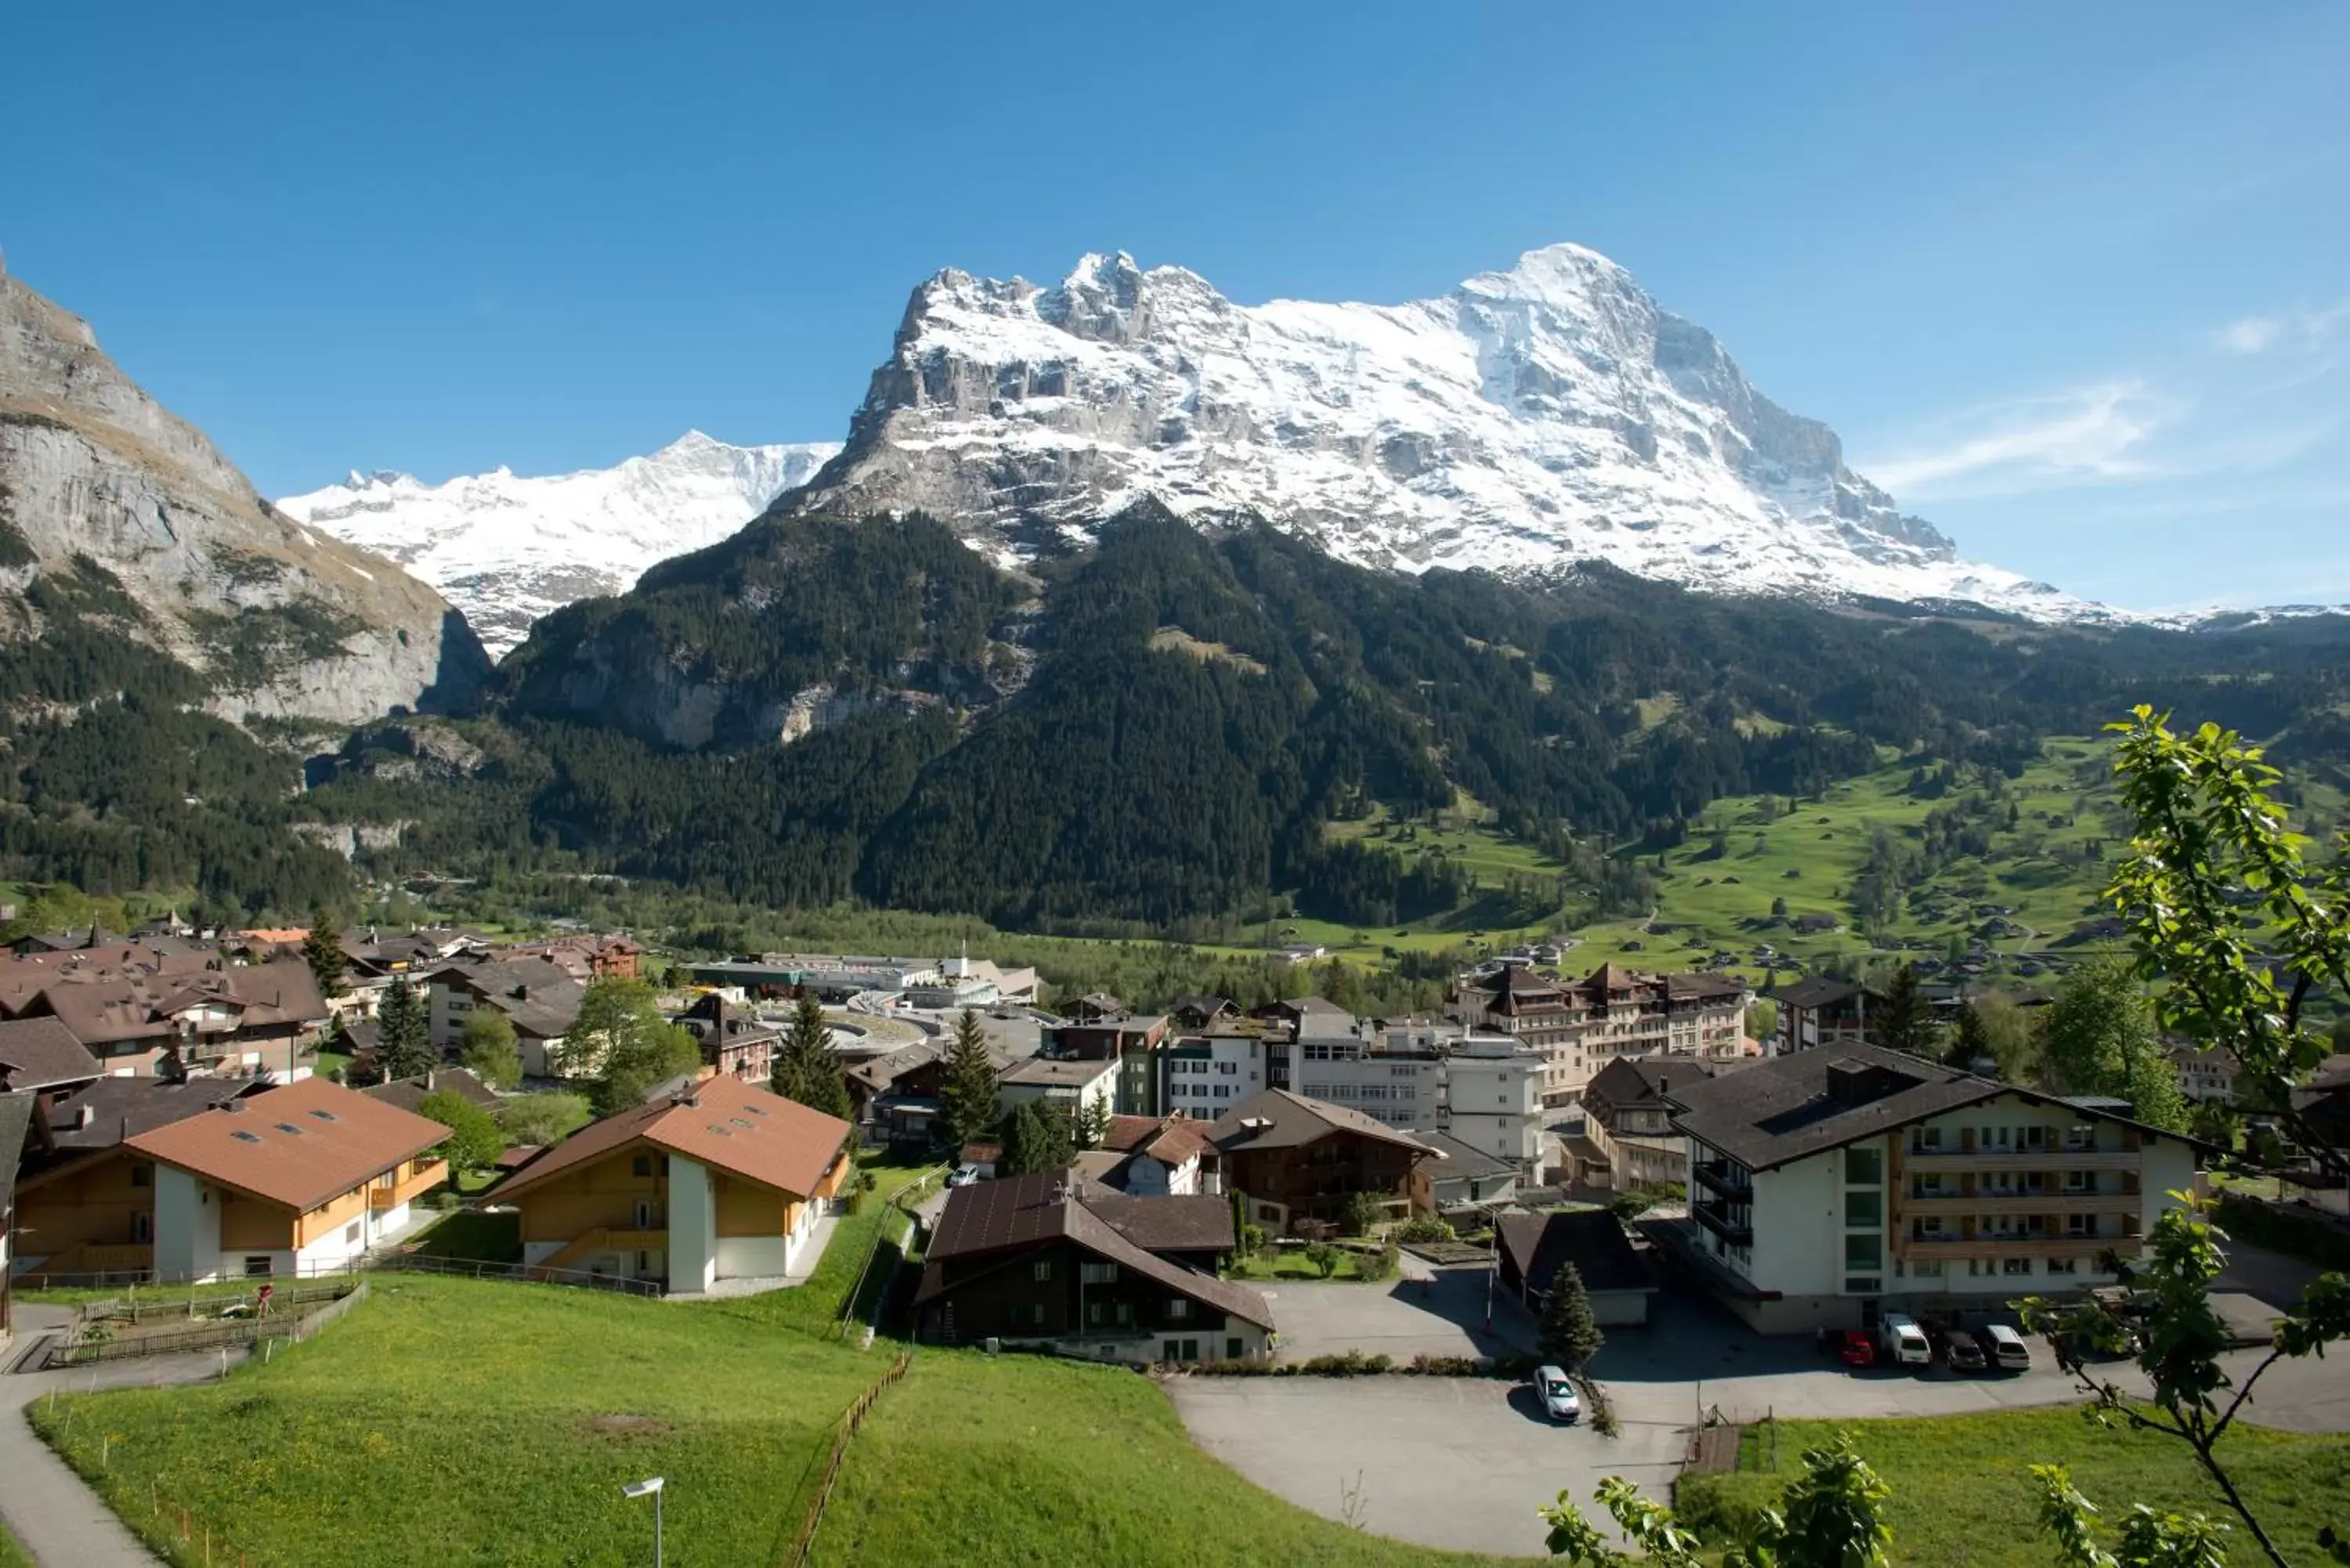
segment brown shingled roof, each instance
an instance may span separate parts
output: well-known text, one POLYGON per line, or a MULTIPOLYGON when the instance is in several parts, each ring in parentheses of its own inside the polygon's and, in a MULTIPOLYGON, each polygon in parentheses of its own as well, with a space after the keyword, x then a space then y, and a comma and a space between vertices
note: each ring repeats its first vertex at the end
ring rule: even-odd
POLYGON ((95 1080, 101 1075, 102 1067, 69 1030, 54 1018, 36 1018, 0 1023, 0 1089, 30 1090, 95 1080))
POLYGON ((1399 1145, 1441 1158, 1440 1152, 1412 1134, 1397 1129, 1357 1111, 1284 1090, 1265 1090, 1237 1104, 1209 1127, 1208 1137, 1218 1148, 1229 1151, 1304 1146, 1334 1133, 1347 1133, 1399 1145), (1252 1128, 1243 1124, 1258 1120, 1269 1125, 1252 1128))
POLYGON ((126 1144, 157 1161, 299 1211, 314 1209, 439 1144, 448 1132, 441 1124, 314 1077, 136 1134, 126 1144))
POLYGON ((539 1185, 553 1175, 585 1165, 640 1138, 665 1150, 797 1197, 811 1195, 831 1167, 852 1129, 847 1123, 732 1077, 718 1075, 693 1085, 691 1101, 682 1096, 660 1097, 593 1124, 547 1149, 499 1186, 494 1196, 502 1200, 539 1185))

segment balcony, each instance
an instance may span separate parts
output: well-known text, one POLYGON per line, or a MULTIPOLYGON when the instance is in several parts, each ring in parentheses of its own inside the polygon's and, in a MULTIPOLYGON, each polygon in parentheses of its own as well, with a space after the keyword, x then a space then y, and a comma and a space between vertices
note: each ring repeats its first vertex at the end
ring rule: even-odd
POLYGON ((369 1189, 369 1201, 371 1210, 380 1212, 395 1209, 440 1186, 449 1179, 447 1163, 436 1159, 427 1163, 421 1168, 398 1179, 392 1186, 373 1186, 369 1189))
POLYGON ((2109 1252, 2125 1260, 2140 1255, 2144 1238, 2137 1236, 2098 1237, 2002 1237, 1979 1234, 1973 1237, 1943 1236, 1926 1239, 1900 1237, 1893 1248, 1898 1256, 1928 1260, 1939 1259, 2066 1258, 2089 1260, 2109 1252))
POLYGON ((1742 1202, 1751 1201, 1753 1189, 1751 1174, 1734 1168, 1726 1160, 1700 1161, 1691 1168, 1694 1179, 1699 1186, 1721 1197, 1742 1202))
POLYGON ((1700 1200, 1690 1205, 1691 1215, 1700 1226, 1732 1246, 1748 1247, 1752 1244, 1753 1235, 1751 1224, 1731 1219, 1730 1205, 1721 1202, 1700 1200))
POLYGON ((2136 1171, 2141 1168, 2143 1156, 2139 1150, 2074 1150, 2058 1147, 2027 1150, 2010 1149, 1940 1150, 1905 1148, 1900 1156, 1907 1167, 1922 1171, 2042 1171, 2052 1169, 2091 1171, 2136 1171))
POLYGON ((2003 1192, 1981 1190, 1970 1197, 1952 1194, 1896 1199, 1896 1214, 1905 1218, 1955 1218, 1990 1214, 2106 1215, 2137 1216, 2142 1212, 2143 1198, 2136 1193, 2003 1192))

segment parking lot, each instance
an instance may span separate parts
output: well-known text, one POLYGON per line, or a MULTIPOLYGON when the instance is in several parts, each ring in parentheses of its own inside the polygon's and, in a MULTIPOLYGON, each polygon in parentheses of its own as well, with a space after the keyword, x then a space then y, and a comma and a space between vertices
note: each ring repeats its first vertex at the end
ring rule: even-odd
MULTIPOLYGON (((1262 1487, 1321 1514, 1424 1544, 1496 1552, 1539 1553, 1544 1532, 1535 1511, 1565 1489, 1586 1509, 1598 1479, 1617 1473, 1658 1490, 1676 1477, 1692 1429, 1714 1412, 1733 1424, 1763 1417, 1828 1419, 1947 1416, 2083 1401, 2083 1394, 2034 1344, 2035 1366, 2019 1374, 1959 1375, 1943 1366, 1847 1368, 1804 1337, 1760 1337, 1703 1294, 1669 1287, 1655 1297, 1649 1326, 1613 1329, 1589 1369, 1614 1399, 1622 1436, 1606 1439, 1586 1426, 1556 1428, 1542 1417, 1529 1386, 1488 1378, 1180 1378, 1171 1386, 1176 1404, 1197 1442, 1262 1487)), ((1485 1271, 1463 1268, 1379 1285, 1284 1282, 1273 1292, 1284 1360, 1356 1349, 1408 1362, 1413 1355, 1490 1355, 1530 1349, 1535 1325, 1513 1300, 1495 1296, 1490 1331, 1485 1271)), ((2336 1356, 2272 1372, 2249 1408, 2250 1419, 2292 1431, 2350 1430, 2350 1357, 2336 1356)), ((2250 1317, 2289 1302, 2312 1270, 2248 1250, 2230 1279, 2250 1317)), ((2098 1369, 2133 1393, 2144 1391, 2133 1366, 2116 1361, 2098 1369)), ((2246 1375, 2265 1353, 2246 1348, 2226 1358, 2231 1374, 2246 1375)))

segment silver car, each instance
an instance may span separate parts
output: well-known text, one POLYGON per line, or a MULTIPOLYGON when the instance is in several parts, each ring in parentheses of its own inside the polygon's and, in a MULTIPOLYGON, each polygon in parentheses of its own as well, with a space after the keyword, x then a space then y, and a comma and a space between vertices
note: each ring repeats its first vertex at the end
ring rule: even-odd
POLYGON ((1555 1366, 1544 1366, 1538 1369, 1533 1381, 1545 1413, 1555 1422, 1571 1424, 1579 1420, 1580 1409, 1579 1397, 1572 1381, 1563 1369, 1555 1366))

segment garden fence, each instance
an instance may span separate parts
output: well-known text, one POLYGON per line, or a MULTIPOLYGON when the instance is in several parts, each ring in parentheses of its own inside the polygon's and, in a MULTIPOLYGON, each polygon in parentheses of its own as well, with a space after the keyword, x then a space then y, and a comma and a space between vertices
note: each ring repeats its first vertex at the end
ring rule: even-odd
POLYGON ((831 1448, 818 1478, 805 1519, 786 1558, 787 1568, 802 1568, 808 1559, 845 1457, 864 1419, 884 1391, 902 1378, 910 1365, 910 1352, 901 1352, 889 1369, 858 1397, 840 1417, 831 1448))

